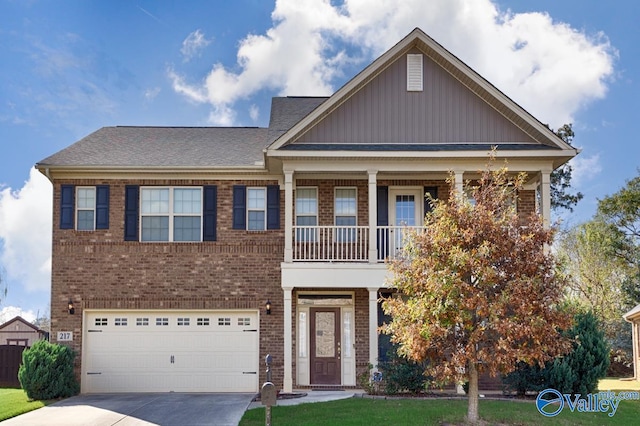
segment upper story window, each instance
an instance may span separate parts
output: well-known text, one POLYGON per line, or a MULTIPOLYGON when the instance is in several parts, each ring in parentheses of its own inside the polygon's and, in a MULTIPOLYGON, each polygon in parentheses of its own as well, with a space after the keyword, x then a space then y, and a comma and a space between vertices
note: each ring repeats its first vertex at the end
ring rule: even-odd
POLYGON ((90 231, 109 228, 109 199, 110 187, 106 185, 87 186, 61 185, 60 190, 60 229, 75 229, 81 231, 90 231))
POLYGON ((202 241, 202 188, 140 188, 140 207, 141 241, 149 242, 172 241, 184 242, 189 241, 202 241))
POLYGON ((265 230, 280 229, 280 189, 278 185, 268 185, 261 187, 248 187, 244 185, 234 185, 232 189, 233 202, 232 221, 232 229, 239 230, 261 231, 265 230))
POLYGON ((357 192, 356 188, 335 188, 335 203, 334 207, 335 225, 339 227, 354 227, 352 228, 340 228, 336 230, 336 238, 337 242, 353 242, 356 238, 356 231, 355 227, 357 224, 357 192))
POLYGON ((76 187, 76 230, 94 230, 95 226, 96 187, 76 187))
MULTIPOLYGON (((314 227, 318 225, 318 195, 317 188, 313 187, 300 187, 296 189, 295 202, 296 226, 301 227, 314 227)), ((296 232, 296 241, 316 241, 316 229, 311 229, 299 228, 296 232)))
POLYGON ((262 187, 263 188, 247 188, 247 230, 266 230, 266 188, 262 187))

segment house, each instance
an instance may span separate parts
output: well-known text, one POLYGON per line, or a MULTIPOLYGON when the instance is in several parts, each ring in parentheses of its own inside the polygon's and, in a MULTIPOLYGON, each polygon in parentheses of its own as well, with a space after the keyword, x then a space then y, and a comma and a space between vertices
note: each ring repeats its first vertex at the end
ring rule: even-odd
POLYGON ((640 303, 628 312, 623 315, 623 319, 628 322, 632 324, 632 354, 634 374, 633 379, 640 380, 640 303))
POLYGON ((47 333, 24 319, 20 316, 16 316, 10 320, 0 325, 0 345, 13 345, 29 347, 34 343, 39 340, 46 338, 47 333))
POLYGON ((51 322, 53 339, 75 348, 83 392, 256 392, 265 378, 264 356, 273 355, 272 375, 275 385, 286 393, 295 388, 331 386, 358 387, 357 378, 379 359, 379 297, 385 293, 386 261, 401 249, 403 230, 420 226, 429 205, 424 196, 447 197, 451 187, 447 180, 451 172, 456 190, 486 167, 492 146, 499 161, 507 160, 511 171, 528 173, 526 189, 518 194, 517 208, 523 217, 535 211, 550 220, 550 173, 576 155, 577 151, 422 31, 417 28, 329 97, 276 97, 272 102, 269 128, 104 127, 35 165, 54 186, 51 322))

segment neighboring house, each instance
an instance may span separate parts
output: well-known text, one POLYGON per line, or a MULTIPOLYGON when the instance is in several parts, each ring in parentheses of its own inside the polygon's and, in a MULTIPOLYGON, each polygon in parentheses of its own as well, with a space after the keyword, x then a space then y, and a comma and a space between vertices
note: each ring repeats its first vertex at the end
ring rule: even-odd
POLYGON ((632 344, 633 364, 634 374, 633 378, 636 380, 640 380, 640 303, 628 312, 623 315, 623 319, 632 324, 632 344))
POLYGON ((385 293, 386 259, 395 257, 405 229, 420 226, 429 204, 424 195, 448 198, 450 172, 456 190, 486 167, 493 145, 500 164, 507 159, 510 171, 528 173, 527 188, 518 195, 518 210, 523 217, 537 210, 548 221, 550 217, 550 173, 578 152, 422 31, 417 28, 330 97, 274 97, 269 128, 105 127, 36 164, 54 185, 51 321, 52 340, 71 345, 77 352, 82 392, 256 392, 265 378, 264 356, 273 355, 272 381, 286 393, 295 388, 331 386, 357 387, 357 378, 379 359, 379 297, 385 293))
POLYGON ((0 345, 13 345, 29 347, 37 341, 46 338, 47 333, 36 326, 28 322, 18 315, 10 320, 0 325, 0 345))

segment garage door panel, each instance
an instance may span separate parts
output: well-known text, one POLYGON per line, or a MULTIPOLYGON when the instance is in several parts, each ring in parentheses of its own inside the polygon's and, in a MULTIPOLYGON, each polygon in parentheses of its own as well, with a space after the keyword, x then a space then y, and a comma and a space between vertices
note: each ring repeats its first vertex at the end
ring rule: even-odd
POLYGON ((254 311, 207 311, 167 312, 139 311, 99 312, 87 312, 83 366, 83 392, 254 392, 258 390, 258 314, 254 311))

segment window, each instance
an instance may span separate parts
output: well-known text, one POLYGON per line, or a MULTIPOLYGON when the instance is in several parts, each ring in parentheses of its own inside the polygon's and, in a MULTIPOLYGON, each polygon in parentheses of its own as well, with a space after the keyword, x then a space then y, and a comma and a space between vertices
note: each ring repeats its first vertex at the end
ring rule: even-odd
POLYGON ((149 324, 149 318, 137 318, 136 321, 136 326, 148 326, 149 324))
POLYGON ((238 326, 250 326, 251 324, 250 318, 238 318, 238 326))
POLYGON ((168 319, 167 317, 159 318, 161 317, 157 318, 156 319, 156 326, 168 326, 169 324, 168 319))
POLYGON ((190 318, 177 318, 177 325, 180 326, 189 326, 190 324, 190 318))
POLYGON ((95 326, 106 326, 108 325, 108 321, 107 318, 96 318, 95 321, 95 326))
POLYGON ((229 318, 218 317, 218 325, 221 326, 230 326, 231 324, 231 319, 229 318))
POLYGON ((141 241, 174 241, 178 242, 193 241, 202 241, 202 188, 141 188, 141 241))
POLYGON ((296 230, 296 241, 311 242, 316 241, 316 237, 317 229, 304 227, 315 227, 318 223, 318 211, 317 188, 296 188, 296 195, 295 207, 296 215, 296 226, 301 227, 296 230))
POLYGON ((339 227, 353 227, 351 228, 340 228, 336 230, 336 242, 353 242, 356 240, 357 210, 357 192, 356 188, 336 188, 335 193, 335 205, 334 209, 335 219, 335 225, 339 227))
POLYGON ((200 326, 209 326, 210 324, 210 319, 208 318, 197 318, 197 325, 200 326))
POLYGON ((78 187, 76 190, 76 230, 88 230, 93 231, 95 228, 95 220, 96 192, 95 187, 78 187))
POLYGON ((128 322, 127 318, 115 318, 114 323, 115 326, 127 326, 127 322, 128 322))
POLYGON ((247 188, 247 230, 266 230, 266 188, 247 188))

